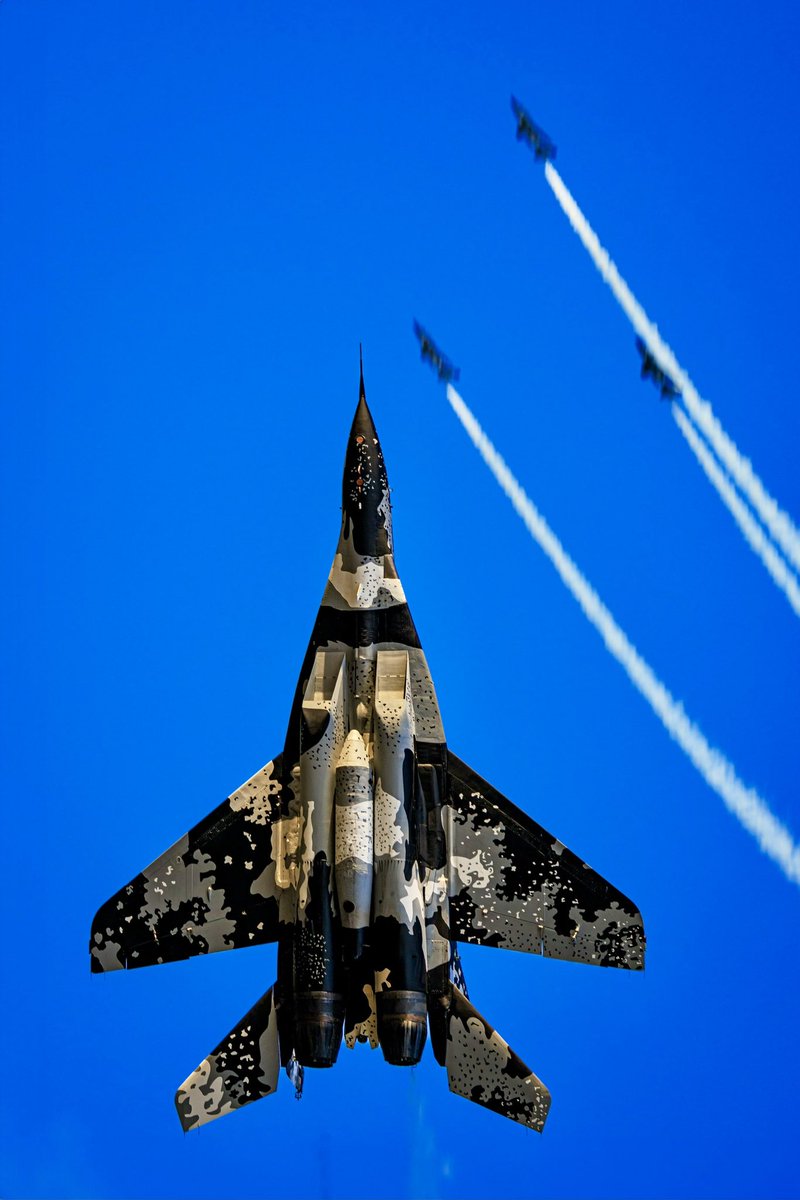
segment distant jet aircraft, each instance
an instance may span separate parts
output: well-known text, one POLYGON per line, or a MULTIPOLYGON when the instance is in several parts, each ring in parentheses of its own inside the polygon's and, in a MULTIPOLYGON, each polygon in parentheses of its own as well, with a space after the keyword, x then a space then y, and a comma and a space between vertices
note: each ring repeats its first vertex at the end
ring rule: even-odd
POLYGON ((642 359, 641 372, 641 379, 651 378, 660 391, 661 399, 672 401, 680 395, 680 390, 666 372, 661 368, 641 337, 636 337, 636 344, 637 349, 642 359))
MULTIPOLYGON (((361 377, 359 400, 345 452, 341 535, 293 698, 285 744, 275 757, 100 908, 93 922, 89 949, 94 973, 166 963, 229 949, 277 942, 277 980, 178 1088, 175 1106, 187 1131, 275 1092, 282 1065, 299 1092, 303 1068, 333 1066, 342 1043, 380 1045, 387 1063, 407 1067, 419 1061, 429 1029, 435 1060, 446 1068, 450 1090, 537 1131, 542 1130, 550 1104, 549 1092, 468 999, 457 949, 459 941, 632 970, 644 967, 644 934, 641 914, 629 900, 472 770, 447 746, 433 682, 394 562, 389 486, 382 452, 361 377)), ((531 735, 524 714, 508 714, 508 738, 531 735)), ((525 672, 530 653, 523 632, 517 646, 517 667, 525 672)), ((520 786, 536 791, 536 778, 525 777, 520 786)), ((474 658, 481 647, 462 650, 474 658)))
POLYGON ((537 160, 552 160, 556 158, 557 147, 543 130, 533 120, 525 109, 516 98, 512 96, 511 101, 511 107, 517 121, 517 128, 516 132, 517 140, 525 140, 532 149, 537 160))
POLYGON ((447 382, 458 381, 460 373, 458 368, 454 367, 450 360, 440 351, 431 337, 415 319, 413 323, 414 332, 420 343, 421 349, 421 357, 423 361, 428 360, 437 372, 439 380, 447 382))

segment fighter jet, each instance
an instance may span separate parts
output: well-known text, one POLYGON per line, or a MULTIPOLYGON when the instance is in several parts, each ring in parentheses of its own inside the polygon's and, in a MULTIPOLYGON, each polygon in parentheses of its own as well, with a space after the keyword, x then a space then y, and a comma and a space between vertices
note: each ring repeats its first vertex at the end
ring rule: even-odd
POLYGON ((536 160, 554 160, 558 149, 545 132, 536 124, 525 109, 516 98, 512 96, 511 101, 512 110, 517 121, 516 137, 518 141, 524 139, 533 150, 536 160))
POLYGON ((642 359, 642 363, 640 375, 642 379, 651 378, 660 391, 660 399, 671 401, 677 398, 680 394, 680 390, 666 372, 661 368, 641 337, 636 337, 636 344, 637 349, 642 359))
POLYGON ((346 446, 340 537, 292 702, 285 743, 270 761, 99 909, 89 940, 93 972, 164 964, 215 952, 277 941, 277 980, 179 1087, 175 1103, 185 1131, 275 1093, 282 1065, 299 1091, 304 1069, 333 1066, 341 1046, 367 1042, 395 1066, 418 1063, 428 1036, 453 1092, 537 1131, 542 1129, 551 1103, 548 1090, 469 1001, 458 954, 459 942, 505 948, 572 961, 637 970, 644 966, 644 935, 641 914, 631 902, 470 768, 447 745, 434 686, 395 564, 389 487, 382 450, 366 399, 362 375, 358 404, 346 446))
POLYGON ((414 332, 420 343, 421 349, 421 357, 423 361, 428 360, 437 372, 439 380, 444 382, 457 381, 459 377, 459 369, 454 367, 450 360, 440 351, 431 337, 415 319, 413 323, 414 332))

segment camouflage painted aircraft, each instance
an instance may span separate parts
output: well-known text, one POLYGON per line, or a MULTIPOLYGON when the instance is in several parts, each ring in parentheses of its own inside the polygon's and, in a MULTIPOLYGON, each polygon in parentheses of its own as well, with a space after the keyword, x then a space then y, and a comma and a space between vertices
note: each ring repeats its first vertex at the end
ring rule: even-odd
POLYGON ((517 121, 516 137, 518 141, 523 140, 533 149, 536 160, 554 160, 558 149, 545 132, 533 120, 525 109, 516 98, 512 96, 511 101, 512 110, 517 121))
POLYGON ((677 398, 680 394, 680 390, 670 377, 659 365, 655 357, 650 351, 642 338, 636 337, 636 347, 642 359, 640 377, 644 379, 650 377, 659 389, 661 399, 671 401, 677 398))
POLYGON ((422 361, 428 360, 437 372, 439 380, 445 382, 458 381, 460 372, 438 348, 429 334, 415 319, 413 323, 414 332, 420 343, 422 361))
POLYGON ((93 972, 171 962, 218 951, 277 941, 277 980, 182 1084, 175 1097, 178 1114, 187 1131, 275 1092, 282 1065, 300 1092, 304 1067, 330 1067, 344 1043, 379 1045, 388 1063, 407 1067, 419 1061, 429 1029, 434 1057, 446 1068, 450 1090, 535 1130, 542 1130, 550 1103, 550 1093, 469 1001, 457 952, 460 941, 606 966, 641 970, 645 961, 642 918, 633 904, 466 765, 446 744, 434 686, 395 566, 388 481, 382 452, 365 396, 363 377, 345 459, 340 538, 294 696, 283 750, 100 908, 89 940, 93 972))

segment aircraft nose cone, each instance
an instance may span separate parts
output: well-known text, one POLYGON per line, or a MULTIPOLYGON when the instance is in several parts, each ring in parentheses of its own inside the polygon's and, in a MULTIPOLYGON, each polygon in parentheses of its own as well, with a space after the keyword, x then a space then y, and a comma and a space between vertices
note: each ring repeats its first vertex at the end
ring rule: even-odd
POLYGON ((367 404, 362 371, 360 382, 359 400, 349 436, 344 468, 342 501, 343 521, 342 535, 345 541, 352 540, 352 547, 358 555, 372 557, 382 556, 392 551, 392 534, 391 511, 388 480, 383 455, 373 419, 367 404))

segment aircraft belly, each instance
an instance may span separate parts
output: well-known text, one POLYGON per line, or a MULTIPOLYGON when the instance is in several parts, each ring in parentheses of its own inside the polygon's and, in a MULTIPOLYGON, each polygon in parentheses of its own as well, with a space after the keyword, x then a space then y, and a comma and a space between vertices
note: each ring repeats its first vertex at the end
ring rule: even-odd
POLYGON ((451 951, 449 935, 449 901, 446 870, 441 867, 423 871, 422 885, 425 919, 426 941, 426 960, 428 972, 432 972, 439 968, 445 968, 449 964, 451 951))
POLYGON ((355 554, 350 544, 346 545, 338 550, 332 565, 322 603, 333 608, 345 611, 356 609, 382 609, 404 604, 406 600, 401 582, 390 561, 391 556, 387 555, 383 559, 355 554))
POLYGON ((373 879, 374 813, 369 757, 363 738, 357 729, 352 729, 346 738, 336 770, 335 805, 335 879, 337 906, 348 950, 348 958, 360 958, 366 939, 370 922, 373 879))
POLYGON ((411 648, 408 652, 408 658, 410 670, 410 684, 414 710, 415 734, 418 741, 445 743, 445 736, 434 685, 425 655, 422 649, 411 648))
POLYGON ((411 931, 417 926, 422 929, 425 923, 425 908, 417 863, 408 864, 396 859, 379 859, 375 860, 374 885, 373 921, 379 918, 391 919, 411 931))
POLYGON ((345 1005, 342 988, 339 929, 336 919, 334 888, 334 802, 337 764, 345 738, 347 711, 345 655, 341 652, 317 651, 306 688, 302 708, 299 810, 301 833, 297 899, 297 920, 293 941, 293 980, 294 1040, 298 1061, 305 1066, 327 1067, 335 1063, 341 1039, 345 1005))
POLYGON ((345 738, 346 710, 344 654, 318 651, 306 690, 302 710, 299 807, 301 830, 298 908, 301 915, 307 905, 307 881, 313 871, 323 863, 332 869, 334 857, 334 796, 336 777, 336 766, 345 738))

